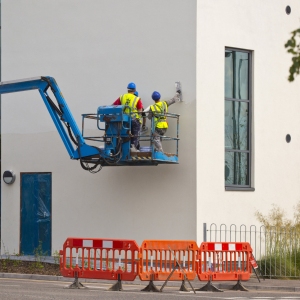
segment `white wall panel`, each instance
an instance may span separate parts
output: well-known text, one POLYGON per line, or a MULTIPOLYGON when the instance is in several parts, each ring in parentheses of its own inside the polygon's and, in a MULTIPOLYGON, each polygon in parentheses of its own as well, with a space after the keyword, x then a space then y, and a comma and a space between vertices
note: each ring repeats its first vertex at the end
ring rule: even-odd
POLYGON ((277 204, 287 212, 287 216, 291 217, 293 213, 293 207, 300 199, 299 174, 300 158, 299 152, 300 146, 300 123, 297 113, 300 109, 299 94, 299 77, 294 84, 287 81, 291 58, 284 47, 285 42, 290 38, 290 32, 299 27, 299 1, 293 1, 224 1, 198 1, 197 16, 197 138, 197 201, 198 239, 202 240, 202 223, 233 224, 257 224, 254 214, 256 209, 265 214, 271 210, 273 204, 277 204), (254 167, 253 182, 254 192, 225 191, 224 183, 224 47, 233 47, 253 51, 253 161, 254 167), (291 134, 292 140, 288 145, 285 140, 286 134, 291 134), (285 9, 287 5, 291 6, 292 11, 290 15, 286 14, 285 9))

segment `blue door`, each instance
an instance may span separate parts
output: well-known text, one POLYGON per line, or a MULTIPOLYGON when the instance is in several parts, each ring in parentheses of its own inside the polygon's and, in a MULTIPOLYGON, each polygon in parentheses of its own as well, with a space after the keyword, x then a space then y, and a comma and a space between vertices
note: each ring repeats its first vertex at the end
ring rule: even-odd
POLYGON ((51 230, 51 218, 52 220, 51 211, 52 206, 51 185, 51 173, 21 173, 21 217, 20 240, 20 253, 27 255, 33 255, 38 248, 39 254, 41 250, 44 255, 51 255, 51 241, 52 237, 51 230))

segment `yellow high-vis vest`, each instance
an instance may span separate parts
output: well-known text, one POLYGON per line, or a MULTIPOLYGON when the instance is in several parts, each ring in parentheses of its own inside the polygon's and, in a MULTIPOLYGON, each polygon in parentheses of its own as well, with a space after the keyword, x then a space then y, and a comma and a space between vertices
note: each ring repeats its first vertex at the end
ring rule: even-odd
POLYGON ((124 113, 129 114, 130 114, 131 111, 131 117, 134 119, 140 119, 140 116, 137 109, 137 104, 140 98, 134 95, 135 94, 126 93, 128 94, 121 95, 120 98, 121 105, 124 105, 129 106, 124 109, 124 113))
POLYGON ((153 105, 150 106, 150 108, 154 116, 154 126, 157 128, 168 128, 167 118, 166 118, 165 114, 166 114, 168 110, 168 106, 166 102, 164 101, 162 102, 158 102, 153 105))

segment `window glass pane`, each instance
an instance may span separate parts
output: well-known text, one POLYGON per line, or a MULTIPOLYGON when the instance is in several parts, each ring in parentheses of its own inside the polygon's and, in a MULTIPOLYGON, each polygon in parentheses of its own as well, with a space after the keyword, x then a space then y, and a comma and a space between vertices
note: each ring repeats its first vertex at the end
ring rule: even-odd
POLYGON ((248 141, 248 106, 249 106, 248 102, 232 101, 225 101, 225 149, 245 150, 249 150, 248 141))
POLYGON ((225 53, 225 97, 230 98, 234 98, 233 95, 233 62, 232 57, 233 57, 232 53, 234 52, 226 50, 225 53))
POLYGON ((249 99, 249 87, 248 89, 249 77, 248 67, 249 63, 249 54, 247 53, 229 50, 225 50, 225 97, 228 98, 247 100, 249 99))
POLYGON ((249 185, 249 172, 248 174, 249 166, 249 154, 247 153, 235 152, 225 152, 225 184, 228 185, 249 185))

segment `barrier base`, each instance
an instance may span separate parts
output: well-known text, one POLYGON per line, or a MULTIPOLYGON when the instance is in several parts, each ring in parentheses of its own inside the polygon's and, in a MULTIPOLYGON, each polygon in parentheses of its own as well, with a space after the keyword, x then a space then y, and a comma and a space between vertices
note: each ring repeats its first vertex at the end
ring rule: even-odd
POLYGON ((195 290, 198 291, 203 291, 218 292, 223 292, 223 291, 219 289, 211 283, 211 278, 210 278, 207 284, 201 288, 195 290))
POLYGON ((118 274, 118 281, 113 285, 109 288, 109 290, 114 291, 123 291, 122 284, 120 276, 120 274, 118 274))
POLYGON ((180 288, 179 291, 188 292, 189 292, 189 291, 185 285, 185 280, 183 280, 180 288))
POLYGON ((160 292, 160 290, 155 286, 153 282, 153 277, 155 276, 151 275, 151 278, 148 285, 143 289, 140 291, 153 292, 160 292))
POLYGON ((82 283, 78 281, 78 275, 76 271, 75 274, 75 279, 73 283, 66 288, 73 289, 75 289, 88 288, 82 284, 82 283))
POLYGON ((237 282, 237 284, 233 286, 230 290, 241 291, 247 291, 249 290, 245 288, 242 284, 240 280, 240 278, 237 282))

